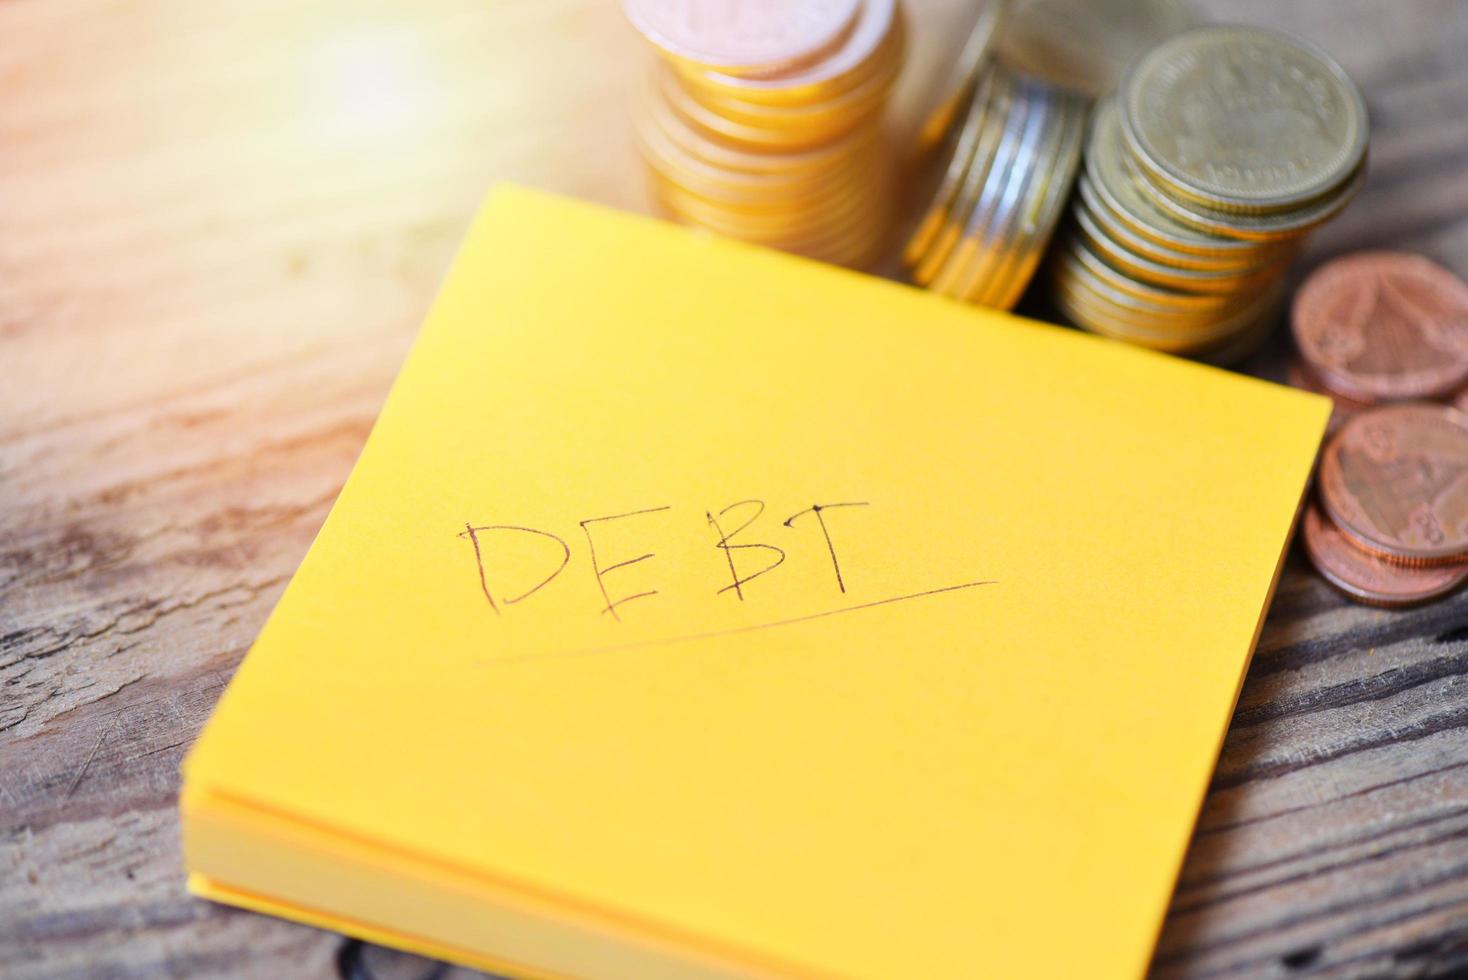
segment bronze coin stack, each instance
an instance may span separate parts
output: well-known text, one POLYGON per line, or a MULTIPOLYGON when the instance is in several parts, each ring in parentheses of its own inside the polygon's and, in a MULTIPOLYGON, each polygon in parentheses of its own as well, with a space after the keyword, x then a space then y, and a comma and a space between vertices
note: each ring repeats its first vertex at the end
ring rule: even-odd
POLYGON ((1461 408, 1468 405, 1468 285, 1448 270, 1419 255, 1365 251, 1336 259, 1314 271, 1294 298, 1290 319, 1299 355, 1289 371, 1293 384, 1333 396, 1332 436, 1323 453, 1318 478, 1318 499, 1306 509, 1302 536, 1308 556, 1326 579, 1358 601, 1386 606, 1409 605, 1447 594, 1468 579, 1468 416, 1461 408))
POLYGON ((1129 69, 1116 92, 1095 113, 1066 235, 1054 257, 1051 282, 1058 307, 1076 324, 1097 333, 1160 350, 1227 364, 1250 352, 1273 328, 1282 296, 1282 278, 1308 233, 1344 209, 1364 180, 1368 125, 1364 103, 1348 75, 1327 55, 1303 41, 1257 27, 1207 26, 1184 32, 1152 49, 1129 69))
POLYGON ((935 173, 939 179, 922 219, 904 249, 903 259, 915 283, 961 300, 1002 309, 1012 308, 1026 288, 1065 208, 1085 138, 1088 101, 1082 96, 1012 72, 989 55, 1006 7, 1001 1, 986 4, 960 59, 958 86, 950 92, 923 130, 924 148, 940 140, 947 143, 935 173))
POLYGON ((1407 403, 1369 409, 1344 423, 1324 449, 1318 475, 1318 500, 1307 507, 1302 535, 1307 554, 1323 577, 1357 601, 1380 606, 1409 606, 1446 595, 1468 580, 1468 415, 1450 406, 1427 403, 1407 403))
POLYGON ((900 0, 792 0, 782 3, 690 3, 673 0, 624 0, 624 12, 657 53, 635 107, 635 132, 657 202, 674 219, 734 237, 838 264, 861 268, 875 261, 884 246, 893 210, 892 165, 882 126, 886 105, 904 60, 905 34, 900 0))

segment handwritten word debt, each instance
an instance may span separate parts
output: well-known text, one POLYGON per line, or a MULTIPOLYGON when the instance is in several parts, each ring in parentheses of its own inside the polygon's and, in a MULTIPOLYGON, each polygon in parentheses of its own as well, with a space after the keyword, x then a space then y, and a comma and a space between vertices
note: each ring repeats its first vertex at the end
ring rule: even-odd
MULTIPOLYGON (((551 529, 508 523, 476 524, 468 521, 458 535, 472 546, 479 586, 490 608, 499 614, 548 588, 566 572, 583 541, 590 572, 603 602, 600 612, 620 622, 624 605, 658 595, 642 575, 643 586, 628 585, 631 567, 655 558, 655 553, 608 554, 603 535, 614 522, 630 524, 677 520, 677 512, 670 504, 581 519, 568 535, 551 529), (500 581, 492 571, 494 554, 514 538, 522 548, 533 540, 545 556, 533 574, 517 574, 514 581, 500 581)), ((745 601, 750 583, 776 570, 786 561, 788 548, 817 547, 828 555, 834 588, 847 592, 838 551, 839 526, 846 520, 835 514, 870 505, 865 501, 839 501, 807 504, 777 522, 765 518, 766 502, 758 499, 742 499, 716 510, 705 510, 699 518, 699 532, 707 537, 710 558, 723 568, 726 582, 717 588, 717 594, 731 594, 733 601, 745 601)))

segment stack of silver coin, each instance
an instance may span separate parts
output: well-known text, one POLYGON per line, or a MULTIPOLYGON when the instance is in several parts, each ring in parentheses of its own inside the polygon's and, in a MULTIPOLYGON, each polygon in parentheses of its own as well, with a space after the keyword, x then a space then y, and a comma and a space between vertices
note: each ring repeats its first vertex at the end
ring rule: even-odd
POLYGON ((1252 351, 1278 321, 1283 275, 1309 232, 1344 209, 1364 180, 1368 127, 1365 106, 1354 84, 1332 59, 1306 42, 1260 28, 1208 26, 1183 33, 1159 45, 1132 66, 1115 94, 1095 111, 1068 231, 1053 258, 1052 281, 1057 304, 1073 322, 1094 332, 1157 349, 1227 364, 1252 351))
POLYGON ((956 298, 1002 309, 1010 309, 1026 289, 1065 207, 1085 139, 1088 102, 1083 96, 1061 90, 1033 78, 1019 76, 989 57, 1004 5, 998 2, 987 5, 961 60, 967 109, 952 95, 942 103, 924 132, 924 141, 940 139, 946 131, 948 145, 930 205, 907 244, 903 257, 915 283, 956 298))

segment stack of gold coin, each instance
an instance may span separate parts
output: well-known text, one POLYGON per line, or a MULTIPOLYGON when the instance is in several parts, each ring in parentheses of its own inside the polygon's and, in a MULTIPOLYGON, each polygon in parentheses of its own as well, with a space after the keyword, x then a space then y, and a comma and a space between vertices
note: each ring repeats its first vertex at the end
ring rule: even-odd
POLYGON ((1356 600, 1383 606, 1411 605, 1446 595, 1468 580, 1468 414, 1441 404, 1409 403, 1368 409, 1346 421, 1323 450, 1318 476, 1318 500, 1307 505, 1302 536, 1307 554, 1323 577, 1356 600))
POLYGON ((1086 98, 1012 72, 988 56, 1004 5, 988 4, 961 59, 959 96, 949 94, 924 130, 924 141, 937 141, 946 130, 947 147, 936 170, 938 182, 927 209, 904 250, 903 259, 916 283, 953 297, 1005 310, 1015 305, 1030 280, 1065 207, 1085 139, 1088 104, 1086 98))
POLYGON ((636 132, 657 201, 673 218, 731 236, 839 264, 869 265, 881 252, 892 211, 890 158, 882 130, 883 113, 904 59, 904 27, 900 0, 624 0, 625 13, 658 54, 635 107, 636 132))
POLYGON ((1055 256, 1052 281, 1057 305, 1077 324, 1098 333, 1156 349, 1227 363, 1253 350, 1276 322, 1284 274, 1308 233, 1346 207, 1364 179, 1368 126, 1365 107, 1352 81, 1326 54, 1300 40, 1258 28, 1208 26, 1185 32, 1155 47, 1130 68, 1119 88, 1095 113, 1068 233, 1055 256))

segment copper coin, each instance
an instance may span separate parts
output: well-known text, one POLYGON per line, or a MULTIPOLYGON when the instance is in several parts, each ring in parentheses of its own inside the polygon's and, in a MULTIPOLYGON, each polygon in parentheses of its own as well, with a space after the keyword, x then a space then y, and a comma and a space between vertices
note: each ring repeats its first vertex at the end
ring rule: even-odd
POLYGON ((769 104, 794 104, 826 101, 832 95, 844 92, 876 61, 883 48, 901 29, 901 14, 896 0, 865 0, 856 21, 839 46, 831 55, 795 71, 771 75, 737 75, 705 69, 689 69, 685 66, 678 67, 695 72, 697 81, 726 95, 769 104))
POLYGON ((1432 563, 1468 558, 1468 415, 1445 405, 1420 403, 1373 408, 1348 420, 1326 446, 1320 463, 1319 480, 1322 502, 1331 519, 1359 546, 1401 561, 1432 563))
POLYGON ((1355 547, 1312 501, 1305 510, 1302 535, 1305 550, 1313 565, 1328 582, 1358 601, 1379 606, 1405 606, 1433 599, 1452 591, 1468 579, 1468 562, 1443 565, 1404 566, 1355 547))
POLYGON ((836 42, 857 15, 861 0, 624 0, 623 7, 630 21, 652 43, 670 55, 706 66, 739 72, 772 71, 800 62, 836 42))
POLYGON ((1343 395, 1366 401, 1441 397, 1468 382, 1468 285, 1452 273, 1419 255, 1385 252, 1361 252, 1332 261, 1315 270, 1295 297, 1292 324, 1297 346, 1316 376, 1343 395))

